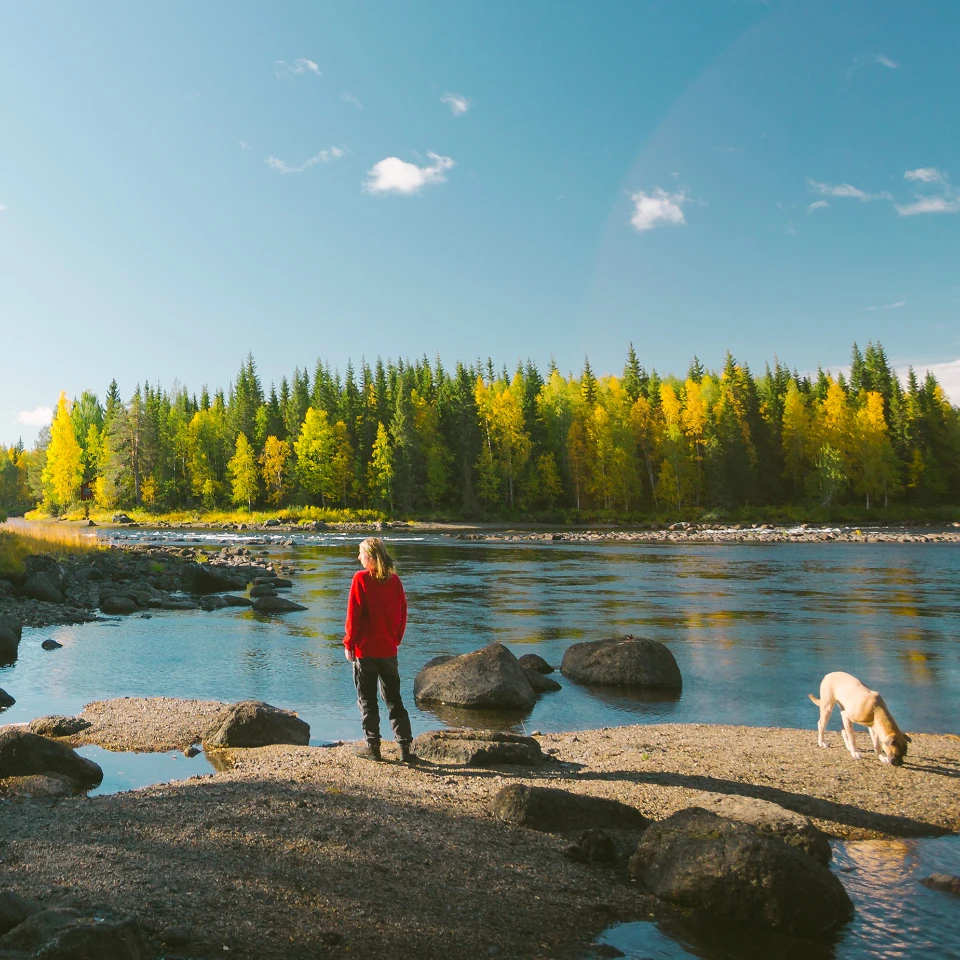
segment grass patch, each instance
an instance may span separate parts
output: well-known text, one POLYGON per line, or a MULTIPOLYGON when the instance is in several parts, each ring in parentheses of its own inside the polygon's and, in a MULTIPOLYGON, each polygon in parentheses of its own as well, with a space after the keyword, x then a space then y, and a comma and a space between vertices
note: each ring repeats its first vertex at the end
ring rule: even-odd
POLYGON ((0 578, 17 580, 23 577, 25 557, 32 555, 75 556, 102 549, 95 536, 84 535, 80 528, 63 526, 58 524, 28 523, 21 521, 8 521, 0 530, 0 578))

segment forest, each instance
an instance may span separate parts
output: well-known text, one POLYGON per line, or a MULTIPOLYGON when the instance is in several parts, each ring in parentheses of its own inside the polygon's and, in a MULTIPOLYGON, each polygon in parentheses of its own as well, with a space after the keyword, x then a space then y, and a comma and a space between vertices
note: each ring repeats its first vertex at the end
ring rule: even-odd
POLYGON ((931 507, 960 503, 960 415, 932 374, 920 380, 911 369, 901 384, 878 342, 862 352, 854 343, 849 376, 802 376, 777 361, 758 376, 728 353, 720 370, 707 370, 695 356, 684 377, 647 372, 631 344, 621 376, 596 377, 587 359, 578 375, 563 375, 552 362, 544 374, 531 361, 497 371, 490 360, 447 369, 438 361, 349 363, 343 375, 322 361, 264 389, 250 354, 225 392, 141 384, 124 400, 114 379, 102 400, 89 390, 71 400, 61 393, 53 418, 30 450, 19 443, 0 455, 0 509, 11 514, 34 508, 58 516, 83 504, 100 510, 140 508, 152 512, 233 508, 279 510, 297 505, 376 512, 384 517, 456 519, 703 517, 721 519, 742 508, 931 507))

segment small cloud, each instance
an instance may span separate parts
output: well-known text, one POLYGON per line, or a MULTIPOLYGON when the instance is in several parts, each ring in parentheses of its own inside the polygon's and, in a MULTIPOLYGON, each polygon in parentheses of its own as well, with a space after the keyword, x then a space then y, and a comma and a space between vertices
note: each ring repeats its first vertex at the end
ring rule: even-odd
POLYGON ((32 410, 19 412, 17 416, 17 422, 29 426, 40 427, 48 425, 52 422, 53 414, 53 410, 48 407, 39 406, 32 410))
POLYGON ((903 178, 910 181, 918 181, 926 183, 942 183, 946 182, 948 178, 946 174, 936 168, 918 168, 913 170, 909 170, 904 173, 903 178))
POLYGON ((388 157, 375 164, 368 173, 364 191, 373 194, 397 193, 409 195, 417 193, 427 184, 446 182, 446 172, 456 165, 451 158, 427 152, 431 163, 423 167, 403 161, 396 157, 388 157))
POLYGON ((299 166, 291 166, 284 161, 269 155, 264 161, 270 168, 282 174, 299 173, 321 163, 326 163, 342 157, 347 153, 345 149, 333 146, 322 150, 299 166))
POLYGON ((359 109, 363 109, 363 104, 357 97, 347 92, 345 92, 340 94, 339 99, 352 104, 359 109))
POLYGON ((896 204, 895 208, 900 216, 911 216, 930 213, 955 213, 960 211, 960 198, 949 195, 931 197, 924 197, 918 196, 914 202, 907 204, 896 204))
POLYGON ((864 308, 864 312, 872 312, 878 310, 892 310, 904 307, 907 303, 907 299, 903 299, 888 304, 877 306, 871 306, 864 308))
POLYGON ((470 100, 466 97, 448 92, 444 96, 440 98, 442 103, 449 107, 454 117, 459 117, 466 113, 470 107, 470 100))
POLYGON ((796 225, 793 220, 789 220, 785 229, 786 235, 796 235, 797 233, 796 225))
POLYGON ((0 212, 4 212, 8 210, 8 206, 3 204, 0 204, 0 212))
POLYGON ((814 211, 814 210, 826 208, 830 206, 829 202, 825 200, 818 200, 810 204, 807 208, 807 212, 810 213, 814 211))
POLYGON ((813 192, 832 197, 857 199, 862 202, 867 202, 879 200, 892 200, 892 196, 886 191, 874 194, 866 192, 847 183, 834 185, 818 182, 808 178, 808 186, 813 192))
POLYGON ((238 143, 241 149, 245 151, 249 151, 251 149, 250 145, 246 142, 242 140, 238 140, 238 143))
POLYGON ((634 205, 633 215, 630 222, 637 231, 641 232, 665 225, 681 226, 686 223, 682 208, 683 204, 689 202, 690 198, 684 190, 671 194, 658 187, 650 194, 640 190, 629 197, 634 205))
POLYGON ((878 53, 873 53, 854 58, 854 70, 862 66, 878 65, 890 69, 899 69, 899 63, 895 61, 887 55, 878 53))
POLYGON ((290 78, 311 73, 317 76, 322 76, 317 63, 305 58, 298 58, 291 62, 283 61, 276 61, 275 74, 277 78, 285 76, 290 78))

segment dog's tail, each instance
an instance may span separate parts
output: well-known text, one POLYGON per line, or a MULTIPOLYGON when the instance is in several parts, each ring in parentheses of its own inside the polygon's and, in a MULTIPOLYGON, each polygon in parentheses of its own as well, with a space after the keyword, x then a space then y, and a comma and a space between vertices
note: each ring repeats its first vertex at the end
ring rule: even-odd
POLYGON ((816 698, 813 694, 808 694, 808 695, 811 700, 815 705, 820 706, 821 704, 820 700, 816 698))

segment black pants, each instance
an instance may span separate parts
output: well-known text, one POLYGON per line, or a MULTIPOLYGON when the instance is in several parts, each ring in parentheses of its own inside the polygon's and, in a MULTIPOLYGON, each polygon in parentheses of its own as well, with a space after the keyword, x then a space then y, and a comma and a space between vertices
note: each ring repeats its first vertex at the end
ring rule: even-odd
POLYGON ((397 657, 385 658, 363 657, 354 661, 353 670, 358 696, 358 704, 361 714, 364 737, 368 742, 380 744, 380 716, 377 695, 377 685, 389 711, 389 717, 395 738, 400 743, 410 743, 413 738, 409 716, 402 702, 397 657))

